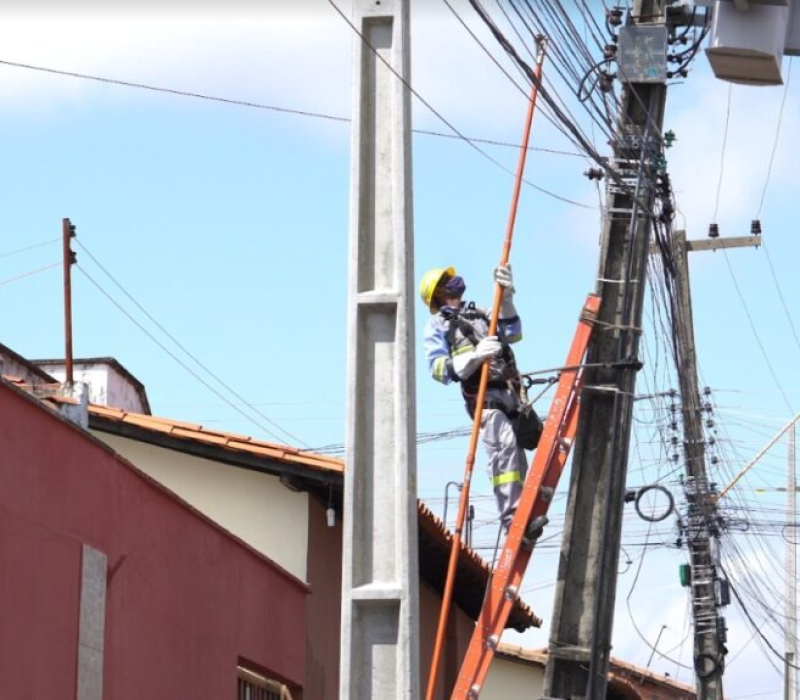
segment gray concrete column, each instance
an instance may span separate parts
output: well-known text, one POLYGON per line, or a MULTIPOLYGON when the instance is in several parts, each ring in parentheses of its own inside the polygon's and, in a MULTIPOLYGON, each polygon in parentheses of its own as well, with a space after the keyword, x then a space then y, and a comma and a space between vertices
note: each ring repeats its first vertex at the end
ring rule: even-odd
POLYGON ((107 555, 84 544, 82 551, 82 560, 79 621, 78 659, 76 700, 103 700, 104 637, 106 610, 107 576, 107 555))
POLYGON ((413 258, 410 93, 398 76, 409 79, 409 0, 354 0, 353 23, 360 36, 355 36, 349 265, 347 407, 340 700, 408 700, 419 697, 418 627, 418 588, 415 419, 413 258))

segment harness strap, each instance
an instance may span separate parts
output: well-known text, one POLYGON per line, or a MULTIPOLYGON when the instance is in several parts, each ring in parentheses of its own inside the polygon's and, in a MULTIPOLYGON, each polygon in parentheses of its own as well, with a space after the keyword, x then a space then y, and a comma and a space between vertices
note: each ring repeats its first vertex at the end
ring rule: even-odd
MULTIPOLYGON (((474 348, 478 343, 477 336, 474 326, 469 322, 478 318, 489 324, 489 318, 482 310, 477 308, 474 302, 468 302, 463 309, 456 310, 442 309, 440 312, 445 320, 449 321, 446 340, 451 349, 455 343, 456 331, 459 330, 474 348)), ((502 324, 497 325, 497 337, 503 348, 504 360, 511 351, 502 324)))
POLYGON ((500 410, 505 413, 507 417, 511 418, 515 418, 519 415, 519 411, 513 410, 509 410, 504 403, 496 401, 490 400, 484 401, 484 409, 495 409, 500 410))
MULTIPOLYGON (((462 393, 471 416, 474 412, 474 403, 480 377, 478 373, 462 381, 454 371, 452 360, 453 356, 471 351, 478 343, 477 332, 471 322, 479 319, 488 325, 489 317, 471 301, 459 309, 443 309, 439 312, 448 323, 446 338, 450 351, 450 357, 445 364, 445 370, 450 379, 461 384, 462 393), (454 350, 457 330, 467 339, 472 347, 468 346, 454 350)), ((520 382, 513 350, 507 340, 503 326, 498 323, 497 330, 497 337, 503 349, 499 359, 505 364, 503 375, 507 378, 500 380, 489 380, 487 388, 508 389, 519 393, 520 382), (509 385, 508 380, 514 383, 513 387, 509 385)))
MULTIPOLYGON (((502 411, 509 419, 516 419, 519 415, 519 411, 515 410, 509 410, 507 406, 502 402, 489 399, 484 401, 483 409, 494 409, 502 411)), ((475 395, 468 396, 464 394, 466 408, 470 418, 474 418, 476 399, 475 395)), ((508 389, 507 382, 489 382, 489 388, 499 388, 508 389), (494 387, 491 386, 492 383, 499 385, 494 387)))

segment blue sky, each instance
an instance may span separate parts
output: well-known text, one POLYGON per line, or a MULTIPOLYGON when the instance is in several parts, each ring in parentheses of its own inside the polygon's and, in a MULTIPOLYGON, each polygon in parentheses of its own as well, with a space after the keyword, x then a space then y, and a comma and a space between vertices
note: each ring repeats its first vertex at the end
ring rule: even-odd
MULTIPOLYGON (((344 437, 346 290, 350 144, 349 117, 352 32, 326 1, 296 4, 205 4, 189 13, 181 3, 133 12, 124 6, 13 4, 0 11, 0 59, 336 117, 328 119, 151 92, 0 64, 3 224, 0 252, 0 341, 29 358, 63 356, 61 273, 57 267, 14 281, 7 280, 60 261, 61 218, 69 216, 78 228, 78 240, 158 322, 259 413, 254 413, 210 378, 139 312, 78 244, 73 296, 76 356, 114 356, 145 383, 154 413, 309 447, 342 444, 344 437), (99 292, 84 271, 197 373, 253 418, 247 420, 180 366, 99 292)), ((714 80, 701 52, 687 81, 670 88, 666 124, 678 137, 668 156, 680 217, 691 238, 703 238, 715 218, 723 235, 746 235, 760 208, 765 247, 693 255, 690 265, 701 384, 713 387, 720 442, 726 445, 720 483, 745 464, 800 407, 798 247, 795 206, 800 194, 795 158, 800 149, 800 87, 789 83, 777 148, 772 156, 784 88, 732 87, 714 80)), ((565 355, 582 301, 595 287, 600 219, 597 190, 582 174, 589 164, 581 157, 536 151, 528 159, 529 180, 586 206, 576 207, 523 187, 512 258, 526 335, 517 357, 525 371, 558 366, 565 355)), ((490 303, 492 269, 499 258, 513 183, 508 174, 461 141, 418 133, 413 136, 415 278, 431 267, 454 264, 467 280, 469 298, 490 303)), ((442 4, 412 4, 412 81, 418 92, 465 135, 510 143, 519 142, 525 102, 442 4)), ((633 628, 631 617, 651 644, 666 623, 659 648, 687 662, 692 644, 684 642, 686 598, 676 579, 683 552, 634 543, 669 540, 672 518, 648 534, 642 521, 627 517, 613 653, 644 665, 651 653, 633 628)), ((763 656, 746 623, 730 610, 731 657, 726 682, 729 697, 781 697, 781 680, 763 656)), ((660 444, 664 403, 638 405, 629 482, 640 485, 662 479, 672 470, 660 444)), ((441 512, 445 482, 462 478, 466 437, 422 443, 418 453, 420 495, 441 512)), ((424 434, 466 427, 457 389, 432 383, 417 353, 417 428, 424 434)), ((778 446, 737 488, 744 504, 782 508, 784 495, 753 491, 784 484, 785 446, 778 446)), ((671 387, 663 343, 649 302, 642 393, 671 387)), ((526 597, 545 618, 549 609, 557 548, 541 549, 526 581, 526 597)), ((472 486, 479 519, 475 541, 492 542, 494 509, 488 485, 479 475, 472 486)), ((531 145, 575 153, 564 137, 538 115, 531 145)), ((448 127, 415 100, 414 128, 448 133, 448 127)), ((759 553, 760 541, 741 536, 743 557, 782 557, 783 539, 771 537, 776 552, 759 553)), ((513 171, 518 153, 511 147, 479 146, 513 171)), ((651 667, 690 683, 688 671, 657 657, 651 667)), ((544 647, 547 628, 514 642, 544 647)), ((421 304, 415 309, 418 335, 427 317, 421 304)), ((493 52, 496 46, 473 24, 493 52)))

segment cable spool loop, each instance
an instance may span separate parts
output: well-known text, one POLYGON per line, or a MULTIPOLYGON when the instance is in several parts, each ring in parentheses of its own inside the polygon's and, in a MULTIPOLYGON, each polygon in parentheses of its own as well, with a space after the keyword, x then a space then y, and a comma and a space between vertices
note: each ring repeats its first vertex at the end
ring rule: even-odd
POLYGON ((698 677, 702 679, 706 679, 717 673, 720 669, 720 660, 710 653, 706 652, 702 652, 695 657, 694 661, 695 671, 698 677), (706 666, 706 662, 710 662, 710 668, 706 666))
POLYGON ((637 514, 644 520, 650 522, 660 522, 667 518, 674 510, 674 499, 671 493, 666 487, 656 484, 646 486, 638 491, 635 498, 635 506, 637 514), (657 491, 666 495, 668 502, 666 509, 662 512, 655 514, 645 514, 640 505, 642 497, 649 491, 657 491))

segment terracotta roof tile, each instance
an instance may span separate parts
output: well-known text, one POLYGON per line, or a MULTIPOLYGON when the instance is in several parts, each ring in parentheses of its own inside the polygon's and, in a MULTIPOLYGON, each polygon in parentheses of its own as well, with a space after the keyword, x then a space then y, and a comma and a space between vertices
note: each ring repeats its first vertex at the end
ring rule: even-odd
POLYGON ((203 431, 194 431, 176 427, 171 430, 170 434, 180 437, 190 439, 197 440, 204 443, 218 445, 226 447, 230 444, 230 439, 220 434, 203 431))
POLYGON ((98 405, 93 404, 90 409, 92 413, 110 418, 117 418, 120 420, 124 418, 125 412, 121 409, 98 405))
POLYGON ((203 431, 202 425, 172 419, 163 417, 127 412, 125 414, 128 423, 133 419, 141 422, 145 420, 155 424, 162 424, 171 428, 180 428, 192 431, 203 431))
POLYGON ((26 384, 23 378, 13 375, 3 374, 1 378, 8 382, 16 385, 25 386, 26 384))
POLYGON ((319 469, 343 473, 343 461, 332 457, 301 451, 295 448, 259 440, 240 434, 205 429, 201 425, 162 417, 133 413, 98 405, 90 404, 89 409, 91 415, 117 423, 123 423, 186 440, 215 445, 225 449, 271 458, 291 464, 297 464, 319 469))
MULTIPOLYGON (((456 595, 461 597, 459 605, 477 620, 483 600, 484 593, 491 571, 484 559, 462 541, 460 544, 458 572, 459 585, 456 595)), ((453 536, 443 523, 422 501, 418 501, 418 509, 420 516, 420 527, 425 529, 434 537, 433 541, 438 541, 437 548, 442 548, 440 574, 444 575, 452 544, 453 536)), ((518 598, 509 616, 506 627, 522 631, 530 626, 541 627, 542 621, 522 599, 518 598)), ((425 558, 431 560, 436 556, 433 552, 428 552, 425 558)), ((421 556, 419 565, 423 566, 423 557, 421 556)), ((429 570, 429 576, 434 577, 434 573, 429 570)), ((444 586, 443 579, 440 583, 444 586)))
MULTIPOLYGON (((77 404, 80 402, 73 397, 69 397, 56 394, 51 394, 37 395, 36 392, 30 392, 37 398, 45 403, 58 404, 77 404)), ((27 385, 21 385, 27 390, 27 385)))
POLYGON ((133 425, 164 433, 171 434, 175 429, 174 425, 165 421, 153 421, 149 415, 125 413, 121 422, 133 425))
POLYGON ((258 444, 259 441, 256 440, 250 436, 234 433, 205 429, 201 431, 206 435, 215 435, 219 437, 222 437, 231 442, 248 443, 258 444))

